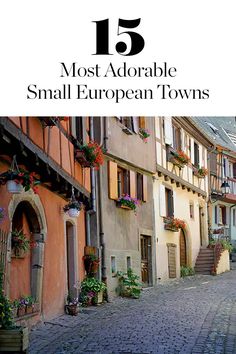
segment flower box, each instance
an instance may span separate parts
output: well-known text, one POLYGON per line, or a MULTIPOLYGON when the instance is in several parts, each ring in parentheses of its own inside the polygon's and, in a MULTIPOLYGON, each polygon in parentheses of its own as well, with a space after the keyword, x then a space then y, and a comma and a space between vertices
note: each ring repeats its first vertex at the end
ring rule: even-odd
POLYGON ((21 353, 26 351, 29 345, 29 337, 28 328, 24 328, 20 327, 19 328, 9 329, 0 329, 0 352, 17 352, 21 353))
POLYGON ((82 151, 77 150, 75 154, 75 157, 77 161, 78 162, 82 165, 81 166, 89 168, 90 166, 91 168, 91 164, 88 160, 87 162, 84 152, 82 151))
POLYGON ((22 249, 12 248, 11 253, 11 258, 24 259, 26 255, 24 250, 22 249))
POLYGON ((199 168, 197 168, 193 166, 193 175, 194 175, 199 178, 205 178, 207 176, 208 172, 208 170, 207 169, 203 167, 199 168))
POLYGON ((24 305, 20 306, 19 305, 17 312, 17 316, 20 317, 24 316, 26 313, 26 306, 24 305))
POLYGON ((170 156, 169 158, 169 162, 170 162, 172 163, 180 168, 184 168, 185 164, 186 163, 181 162, 179 159, 174 156, 170 156))
POLYGON ((174 232, 178 232, 179 230, 180 229, 170 224, 164 224, 164 229, 167 230, 174 232))
POLYGON ((132 210, 129 206, 121 204, 121 202, 119 201, 117 201, 116 204, 117 207, 129 210, 132 210))

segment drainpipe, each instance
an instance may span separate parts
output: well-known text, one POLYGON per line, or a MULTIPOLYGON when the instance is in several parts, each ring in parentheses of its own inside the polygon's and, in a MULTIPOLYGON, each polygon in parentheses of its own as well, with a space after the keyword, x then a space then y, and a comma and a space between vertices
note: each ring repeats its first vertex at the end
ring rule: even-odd
MULTIPOLYGON (((210 179, 209 177, 208 189, 208 193, 207 210, 208 226, 208 245, 209 243, 210 230, 212 226, 212 208, 211 211, 211 216, 210 213, 210 205, 212 204, 211 201, 211 186, 210 179)), ((210 158, 210 154, 215 151, 217 150, 216 144, 214 144, 212 149, 209 151, 208 149, 209 154, 209 158, 208 161, 210 158)), ((209 167, 209 165, 207 166, 209 167)), ((207 169, 209 170, 211 169, 207 169)))
MULTIPOLYGON (((95 173, 94 168, 92 168, 90 169, 91 187, 91 196, 92 208, 86 212, 86 244, 87 246, 91 246, 91 235, 90 220, 90 216, 95 213, 96 213, 96 197, 95 178, 95 173)), ((91 117, 89 118, 90 130, 90 136, 91 140, 94 140, 94 132, 93 117, 91 117)))
MULTIPOLYGON (((103 213, 103 206, 102 197, 103 183, 101 170, 99 168, 98 175, 98 195, 99 215, 99 228, 100 232, 99 236, 101 255, 101 261, 102 279, 105 283, 107 279, 106 266, 105 258, 106 252, 106 247, 104 235, 103 213)), ((106 152, 107 149, 107 138, 108 140, 107 134, 107 130, 106 119, 104 116, 101 121, 101 146, 103 142, 103 147, 106 152), (103 138, 102 140, 102 136, 103 134, 103 138)))
POLYGON ((229 223, 229 230, 230 242, 231 244, 231 238, 232 224, 231 212, 232 208, 236 206, 236 204, 234 204, 230 206, 230 211, 229 220, 230 218, 229 223))

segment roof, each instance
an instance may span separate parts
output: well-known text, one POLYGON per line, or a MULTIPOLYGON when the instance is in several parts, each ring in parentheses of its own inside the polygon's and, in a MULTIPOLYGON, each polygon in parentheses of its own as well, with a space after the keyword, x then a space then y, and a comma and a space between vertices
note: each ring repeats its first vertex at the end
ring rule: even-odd
POLYGON ((205 136, 206 134, 215 145, 219 145, 226 149, 231 151, 236 152, 236 117, 191 117, 191 119, 194 123, 205 136))

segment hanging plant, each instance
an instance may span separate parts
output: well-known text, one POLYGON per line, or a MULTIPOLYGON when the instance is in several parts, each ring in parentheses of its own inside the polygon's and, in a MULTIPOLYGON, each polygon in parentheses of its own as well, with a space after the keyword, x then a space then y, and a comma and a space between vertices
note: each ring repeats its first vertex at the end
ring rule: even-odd
POLYGON ((142 128, 139 129, 139 134, 141 138, 143 141, 143 142, 147 143, 147 139, 150 137, 150 133, 148 129, 142 128))
POLYGON ((82 166, 87 167, 94 167, 95 169, 99 169, 100 165, 102 165, 104 161, 103 151, 101 147, 95 141, 91 141, 87 144, 81 145, 77 151, 75 156, 78 162, 80 162, 82 166))
POLYGON ((23 189, 28 192, 32 187, 32 189, 36 194, 38 190, 38 185, 40 184, 40 180, 35 176, 37 176, 35 172, 30 172, 24 169, 18 167, 16 159, 16 156, 14 156, 12 161, 11 168, 7 171, 1 174, 0 175, 0 184, 6 184, 7 188, 10 193, 20 193, 23 189))
POLYGON ((70 202, 63 207, 64 212, 65 212, 71 217, 78 217, 81 209, 82 209, 82 203, 75 200, 71 200, 70 202))
POLYGON ((13 252, 13 254, 17 257, 24 257, 25 253, 26 253, 32 248, 36 246, 36 243, 33 241, 29 240, 23 232, 22 228, 21 230, 16 230, 12 231, 11 236, 11 244, 13 252))

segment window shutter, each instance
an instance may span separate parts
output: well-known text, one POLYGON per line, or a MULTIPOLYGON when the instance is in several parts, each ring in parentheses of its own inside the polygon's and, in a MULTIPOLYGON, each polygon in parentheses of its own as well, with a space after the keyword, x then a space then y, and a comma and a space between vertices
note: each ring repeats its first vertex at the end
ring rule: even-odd
POLYGON ((139 117, 139 126, 140 128, 144 128, 145 130, 146 126, 145 117, 139 117))
POLYGON ((166 216, 166 206, 165 191, 165 186, 161 184, 160 187, 160 196, 159 200, 160 206, 160 216, 166 216))
POLYGON ((146 202, 147 202, 148 197, 147 194, 148 194, 147 189, 147 176, 145 175, 141 176, 143 177, 143 201, 146 202))
POLYGON ((218 224, 218 206, 215 206, 214 211, 215 216, 214 214, 215 217, 214 220, 215 224, 218 224))
POLYGON ((226 221, 227 218, 226 207, 222 207, 221 209, 222 215, 222 224, 225 225, 227 224, 227 219, 226 221))
POLYGON ((233 178, 235 178, 236 180, 236 163, 233 163, 233 178))
POLYGON ((136 198, 137 197, 136 188, 136 172, 134 171, 130 171, 130 195, 132 198, 136 198))
POLYGON ((173 145, 173 136, 172 121, 172 117, 165 117, 164 120, 165 139, 165 143, 168 145, 174 146, 173 145))
POLYGON ((199 145, 199 167, 201 168, 203 165, 203 152, 202 145, 199 145))
POLYGON ((225 162, 225 177, 229 177, 230 173, 229 172, 229 161, 226 157, 225 162))
POLYGON ((173 212, 173 216, 174 216, 176 208, 176 191, 172 191, 172 200, 173 208, 172 206, 173 212))
POLYGON ((117 199, 118 197, 118 189, 117 172, 117 163, 116 163, 112 161, 108 161, 109 179, 109 198, 112 199, 117 199))
POLYGON ((137 135, 139 132, 139 125, 138 118, 140 117, 132 117, 133 123, 133 130, 137 135))
POLYGON ((210 169, 212 173, 216 174, 217 172, 217 154, 213 153, 210 153, 210 169))
POLYGON ((186 138, 185 140, 186 136, 186 135, 183 129, 181 129, 181 150, 185 152, 186 152, 186 138))
POLYGON ((193 165, 194 163, 194 139, 192 138, 190 138, 191 150, 191 161, 193 165))

